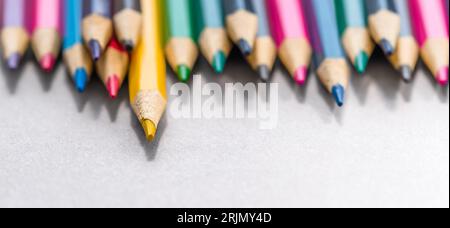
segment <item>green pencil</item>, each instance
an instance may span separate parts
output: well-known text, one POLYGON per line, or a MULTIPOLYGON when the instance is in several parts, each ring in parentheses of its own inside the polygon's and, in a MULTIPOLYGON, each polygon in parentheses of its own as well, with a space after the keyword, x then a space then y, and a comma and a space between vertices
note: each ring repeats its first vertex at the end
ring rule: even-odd
POLYGON ((373 52, 375 46, 371 39, 370 32, 368 28, 367 16, 365 8, 365 4, 364 0, 335 0, 335 8, 341 40, 347 54, 358 73, 363 74, 367 67, 369 59, 373 52))
POLYGON ((176 73, 180 81, 186 82, 190 79, 191 73, 198 56, 198 50, 196 43, 195 31, 193 25, 193 16, 191 0, 164 0, 163 9, 165 16, 165 53, 169 64, 176 73))
POLYGON ((198 31, 198 42, 202 53, 217 73, 222 73, 224 69, 226 61, 231 49, 231 43, 228 37, 225 26, 224 15, 222 5, 222 0, 192 0, 194 5, 193 8, 197 10, 195 17, 196 30, 198 31))

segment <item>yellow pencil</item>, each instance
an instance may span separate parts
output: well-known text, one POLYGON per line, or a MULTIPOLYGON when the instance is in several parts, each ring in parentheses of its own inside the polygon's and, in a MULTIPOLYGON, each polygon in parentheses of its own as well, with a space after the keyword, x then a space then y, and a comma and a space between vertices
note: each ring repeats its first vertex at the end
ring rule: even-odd
POLYGON ((165 110, 167 103, 166 80, 166 69, 161 40, 160 15, 160 0, 141 0, 141 4, 143 19, 142 36, 141 41, 136 48, 133 54, 131 67, 129 77, 129 84, 130 100, 132 107, 140 122, 145 132, 146 137, 150 142, 154 139, 157 130, 158 124, 165 110))

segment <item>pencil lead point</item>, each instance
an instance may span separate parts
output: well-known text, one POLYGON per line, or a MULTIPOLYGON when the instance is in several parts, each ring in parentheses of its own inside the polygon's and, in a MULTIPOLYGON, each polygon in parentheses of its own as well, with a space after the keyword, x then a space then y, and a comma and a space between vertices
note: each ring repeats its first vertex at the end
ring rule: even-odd
POLYGON ((142 122, 142 126, 144 130, 146 137, 147 140, 152 142, 155 137, 156 133, 157 130, 155 125, 152 121, 148 120, 143 120, 142 122))
POLYGON ((302 86, 303 85, 305 84, 308 76, 308 71, 306 67, 299 67, 294 74, 294 79, 297 84, 302 86))
POLYGON ((96 40, 90 40, 89 43, 89 47, 91 54, 91 56, 94 61, 98 61, 100 58, 102 53, 102 49, 100 43, 96 40))
POLYGON ((264 82, 268 82, 270 79, 271 75, 271 71, 269 67, 265 65, 260 65, 262 66, 258 66, 257 70, 261 80, 264 82))
POLYGON ((364 52, 361 52, 355 59, 355 66, 356 70, 359 74, 363 74, 366 71, 369 60, 369 56, 364 52))
POLYGON ((405 65, 400 67, 400 72, 402 76, 403 81, 407 83, 411 82, 413 73, 411 68, 408 66, 405 65))
POLYGON ((252 53, 253 49, 251 45, 245 40, 244 39, 240 39, 238 42, 238 46, 240 50, 244 56, 248 56, 252 53))
POLYGON ((77 91, 81 93, 85 91, 87 86, 88 80, 88 75, 85 69, 77 69, 74 76, 75 88, 76 86, 77 91))
POLYGON ((119 78, 115 75, 112 76, 111 75, 107 81, 106 86, 109 94, 112 99, 116 99, 118 95, 120 88, 120 83, 119 78))
POLYGON ((56 62, 56 58, 52 55, 54 54, 45 54, 40 60, 40 64, 42 69, 46 72, 50 72, 52 71, 54 67, 56 62))
POLYGON ((214 55, 212 65, 216 73, 221 74, 219 73, 223 73, 225 67, 226 59, 225 53, 223 51, 219 51, 214 55))
POLYGON ((395 50, 394 46, 391 43, 391 42, 385 39, 382 39, 379 44, 381 48, 385 55, 390 56, 393 54, 394 54, 395 50))
POLYGON ((127 50, 128 52, 132 52, 135 46, 134 42, 131 40, 124 40, 123 39, 122 44, 126 51, 127 50))
POLYGON ((341 85, 334 85, 332 89, 332 94, 338 106, 341 107, 344 105, 345 94, 345 90, 343 86, 341 85))
POLYGON ((7 60, 7 65, 10 70, 14 70, 18 69, 19 66, 21 62, 22 58, 22 56, 18 53, 14 53, 8 57, 7 60))
POLYGON ((177 75, 179 80, 183 82, 187 82, 190 78, 191 74, 191 70, 188 66, 184 65, 179 65, 177 68, 177 75))
POLYGON ((436 78, 438 82, 441 86, 445 86, 448 85, 449 79, 449 67, 444 67, 439 70, 436 76, 436 78))

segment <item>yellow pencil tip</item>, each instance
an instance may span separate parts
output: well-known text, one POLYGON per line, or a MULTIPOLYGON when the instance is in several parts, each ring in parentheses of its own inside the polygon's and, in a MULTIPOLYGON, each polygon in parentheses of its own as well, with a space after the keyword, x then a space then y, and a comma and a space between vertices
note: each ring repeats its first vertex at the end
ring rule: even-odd
POLYGON ((156 130, 157 130, 155 125, 152 121, 148 120, 144 120, 143 122, 142 120, 142 126, 145 132, 146 137, 148 141, 153 141, 154 138, 156 134, 156 130))

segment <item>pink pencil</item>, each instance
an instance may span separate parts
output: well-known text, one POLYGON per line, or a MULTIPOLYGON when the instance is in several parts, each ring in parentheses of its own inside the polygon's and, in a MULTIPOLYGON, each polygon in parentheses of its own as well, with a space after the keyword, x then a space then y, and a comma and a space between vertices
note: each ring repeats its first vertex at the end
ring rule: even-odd
POLYGON ((449 38, 448 23, 446 15, 446 11, 444 2, 440 0, 410 0, 410 10, 412 19, 412 23, 415 30, 415 34, 421 48, 421 55, 424 61, 434 75, 439 84, 444 86, 448 84, 449 56, 449 38))
POLYGON ((279 57, 296 82, 301 85, 305 83, 308 73, 308 69, 311 59, 312 51, 303 8, 300 0, 267 0, 268 13, 270 20, 272 32, 274 39, 279 51, 279 57))
POLYGON ((34 8, 32 26, 32 46, 36 57, 44 71, 49 71, 53 70, 57 58, 61 47, 61 11, 61 0, 34 0, 33 10, 34 8))

